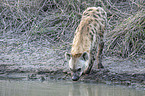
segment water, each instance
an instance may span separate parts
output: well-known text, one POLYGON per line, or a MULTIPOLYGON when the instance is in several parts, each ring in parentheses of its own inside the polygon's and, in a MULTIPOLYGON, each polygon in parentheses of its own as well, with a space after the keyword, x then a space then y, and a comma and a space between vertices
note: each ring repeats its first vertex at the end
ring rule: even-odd
POLYGON ((46 81, 42 82, 38 81, 26 81, 20 80, 22 81, 10 80, 12 81, 4 80, 0 80, 0 96, 145 96, 145 91, 137 90, 129 88, 128 88, 121 86, 114 86, 101 84, 85 83, 76 82, 68 81, 46 81))

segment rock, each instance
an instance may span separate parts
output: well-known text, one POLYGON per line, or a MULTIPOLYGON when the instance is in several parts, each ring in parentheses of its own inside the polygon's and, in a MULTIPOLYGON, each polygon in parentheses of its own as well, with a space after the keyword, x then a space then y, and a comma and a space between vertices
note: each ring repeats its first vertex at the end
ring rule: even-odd
POLYGON ((44 76, 41 76, 40 79, 42 81, 46 80, 45 79, 44 76))
POLYGON ((30 74, 29 76, 28 74, 28 79, 37 79, 37 78, 36 74, 30 74))

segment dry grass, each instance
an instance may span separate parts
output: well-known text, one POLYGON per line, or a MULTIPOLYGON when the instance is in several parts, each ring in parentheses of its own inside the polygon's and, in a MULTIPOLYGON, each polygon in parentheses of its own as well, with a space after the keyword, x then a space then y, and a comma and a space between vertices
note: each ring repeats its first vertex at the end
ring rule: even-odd
POLYGON ((108 43, 108 51, 110 51, 110 53, 115 53, 113 54, 119 55, 123 57, 133 57, 140 54, 145 54, 145 28, 144 30, 145 26, 145 12, 144 10, 140 10, 142 11, 139 11, 134 15, 129 16, 127 19, 125 19, 117 26, 108 34, 109 36, 108 40, 109 39, 107 43, 108 43))
POLYGON ((2 46, 8 46, 4 43, 12 42, 16 46, 21 46, 25 44, 29 46, 32 44, 37 45, 38 43, 43 47, 47 47, 57 49, 58 54, 62 55, 64 51, 70 50, 72 39, 76 28, 80 20, 82 12, 89 6, 101 6, 107 11, 108 15, 108 33, 106 36, 106 40, 107 40, 105 44, 106 48, 104 49, 109 49, 105 53, 109 52, 109 55, 115 55, 123 57, 133 57, 141 54, 145 54, 145 28, 144 30, 145 24, 145 15, 144 4, 145 4, 144 0, 82 0, 26 0, 6 0, 0 2, 0 39, 2 52, 6 51, 2 46))

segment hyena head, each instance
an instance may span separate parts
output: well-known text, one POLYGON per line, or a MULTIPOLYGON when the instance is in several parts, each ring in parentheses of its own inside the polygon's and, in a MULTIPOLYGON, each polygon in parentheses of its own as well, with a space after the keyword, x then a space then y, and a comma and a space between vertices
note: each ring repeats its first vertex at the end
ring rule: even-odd
POLYGON ((88 61, 89 63, 89 56, 87 52, 85 52, 80 55, 78 54, 74 56, 71 54, 65 53, 65 57, 67 61, 68 60, 69 64, 70 72, 71 70, 72 79, 73 81, 77 81, 80 77, 82 74, 83 73, 86 71, 89 66, 88 61))

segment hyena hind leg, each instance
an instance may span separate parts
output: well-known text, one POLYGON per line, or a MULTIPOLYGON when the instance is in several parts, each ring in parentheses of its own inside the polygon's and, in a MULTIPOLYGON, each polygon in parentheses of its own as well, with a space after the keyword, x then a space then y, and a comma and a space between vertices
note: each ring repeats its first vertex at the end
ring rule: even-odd
POLYGON ((102 65, 102 56, 103 58, 102 53, 104 46, 104 42, 101 42, 98 47, 97 56, 96 55, 97 63, 97 67, 98 69, 103 68, 105 67, 102 65))

